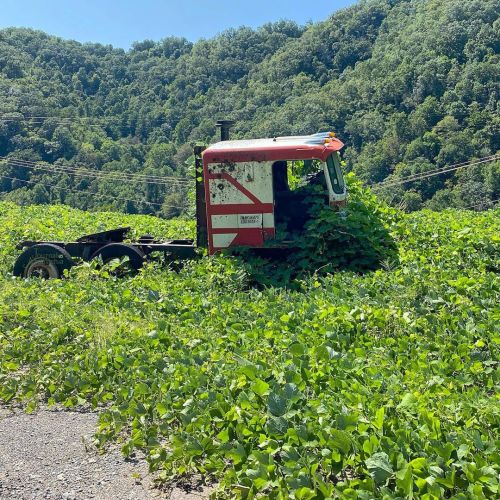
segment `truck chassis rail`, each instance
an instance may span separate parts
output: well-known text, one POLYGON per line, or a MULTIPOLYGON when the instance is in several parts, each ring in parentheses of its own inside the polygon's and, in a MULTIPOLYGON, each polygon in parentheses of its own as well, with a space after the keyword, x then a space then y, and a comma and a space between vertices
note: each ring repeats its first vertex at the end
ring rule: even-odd
POLYGON ((137 270, 147 261, 153 260, 154 254, 163 254, 163 261, 168 262, 179 260, 192 259, 197 256, 193 240, 182 239, 159 241, 148 235, 141 236, 138 241, 125 242, 125 236, 131 228, 119 228, 112 230, 86 235, 72 242, 52 241, 36 241, 28 240, 20 242, 16 247, 24 251, 18 258, 14 266, 13 275, 26 278, 36 276, 47 278, 58 278, 62 276, 65 270, 76 264, 78 260, 89 261, 99 258, 104 264, 114 259, 126 259, 128 269, 137 270))

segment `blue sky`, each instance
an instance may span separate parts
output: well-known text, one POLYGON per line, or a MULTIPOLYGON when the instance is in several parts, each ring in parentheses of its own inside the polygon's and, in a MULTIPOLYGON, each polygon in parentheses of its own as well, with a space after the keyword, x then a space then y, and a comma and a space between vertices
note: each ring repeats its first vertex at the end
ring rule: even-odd
POLYGON ((314 21, 323 20, 336 10, 354 3, 354 0, 215 0, 0 0, 0 28, 13 26, 18 27, 29 27, 42 30, 48 33, 83 42, 98 42, 128 49, 134 41, 148 39, 159 40, 171 35, 182 36, 194 41, 200 38, 208 38, 230 27, 248 26, 257 27, 267 22, 282 19, 291 19, 303 24, 310 20, 314 21))

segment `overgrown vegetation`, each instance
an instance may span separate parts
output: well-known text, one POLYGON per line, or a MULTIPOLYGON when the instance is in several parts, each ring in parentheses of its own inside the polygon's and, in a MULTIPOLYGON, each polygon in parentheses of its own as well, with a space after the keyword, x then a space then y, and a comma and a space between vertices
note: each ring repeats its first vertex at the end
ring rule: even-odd
POLYGON ((278 227, 276 238, 268 242, 271 248, 283 239, 291 250, 284 258, 279 254, 270 258, 256 258, 251 249, 228 249, 228 255, 235 254, 241 257, 241 262, 254 283, 276 286, 284 285, 289 286, 295 279, 313 274, 321 275, 341 270, 350 270, 354 272, 363 272, 376 269, 384 265, 391 266, 397 262, 397 248, 390 231, 400 218, 400 212, 380 202, 370 190, 364 188, 352 173, 345 178, 349 194, 349 201, 346 207, 333 209, 326 205, 322 187, 315 185, 305 185, 302 189, 309 195, 302 204, 308 213, 304 228, 291 230, 278 227))
MULTIPOLYGON (((266 25, 259 29, 240 28, 194 44, 182 39, 137 42, 129 52, 102 45, 83 45, 30 30, 10 29, 0 31, 0 155, 69 166, 82 165, 104 172, 142 172, 151 175, 186 176, 185 160, 191 153, 191 142, 215 140, 214 121, 220 118, 236 118, 235 138, 312 133, 333 128, 346 143, 347 167, 368 183, 393 179, 497 153, 499 144, 498 91, 499 70, 498 1, 490 0, 368 0, 338 12, 324 22, 301 27, 287 21, 266 25), (25 116, 58 118, 23 120, 25 116)), ((65 203, 81 208, 118 209, 134 213, 160 213, 170 218, 185 210, 184 193, 175 182, 163 187, 55 173, 12 163, 0 166, 0 190, 5 198, 22 203, 65 203)), ((500 162, 484 164, 392 188, 385 193, 391 202, 413 210, 426 206, 435 209, 466 206, 500 199, 500 162)))
POLYGON ((292 498, 302 499, 338 496, 345 498, 497 498, 500 457, 498 451, 498 392, 500 268, 500 212, 426 211, 392 218, 386 227, 397 246, 398 258, 380 269, 361 275, 348 270, 322 276, 318 274, 296 281, 296 288, 248 288, 248 275, 236 259, 217 257, 187 263, 178 273, 150 266, 134 277, 117 279, 88 265, 72 268, 70 279, 48 281, 14 279, 8 274, 16 254, 14 247, 21 238, 68 238, 108 227, 131 225, 138 235, 148 231, 156 236, 191 235, 194 226, 184 221, 163 222, 152 217, 86 213, 63 207, 21 207, 0 202, 0 400, 11 403, 20 402, 32 411, 40 401, 71 408, 87 404, 101 411, 97 442, 104 447, 113 440, 121 441, 125 455, 143 450, 153 471, 165 482, 198 472, 220 484, 221 496, 292 498))

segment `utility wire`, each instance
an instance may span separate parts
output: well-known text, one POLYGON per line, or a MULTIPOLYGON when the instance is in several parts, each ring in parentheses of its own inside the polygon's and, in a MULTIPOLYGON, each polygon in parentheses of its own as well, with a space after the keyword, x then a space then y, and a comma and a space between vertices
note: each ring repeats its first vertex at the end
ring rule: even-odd
POLYGON ((498 160, 500 159, 500 155, 491 155, 493 156, 484 157, 477 160, 471 160, 468 162, 452 165, 438 169, 436 169, 418 174, 414 174, 410 176, 402 178, 398 180, 393 180, 383 181, 379 183, 373 184, 369 187, 373 189, 377 189, 386 187, 390 187, 424 179, 445 173, 454 171, 465 168, 498 160))
MULTIPOLYGON (((10 116, 0 115, 0 120, 21 120, 19 121, 26 120, 44 120, 48 119, 63 120, 101 120, 106 118, 111 120, 112 119, 119 120, 121 118, 115 117, 95 117, 67 116, 69 117, 61 116, 35 116, 31 115, 15 116, 10 116)), ((11 112, 12 115, 19 112, 11 112)))
MULTIPOLYGON (((185 186, 190 183, 190 179, 168 176, 150 176, 142 174, 128 174, 124 172, 112 171, 108 172, 97 170, 92 170, 79 166, 71 166, 47 165, 15 158, 0 156, 0 160, 19 167, 43 170, 54 173, 65 173, 76 176, 96 178, 102 180, 112 180, 135 183, 139 182, 147 184, 172 186, 172 183, 177 183, 178 187, 185 186)), ((456 164, 404 177, 394 181, 388 180, 369 185, 373 189, 396 186, 420 180, 465 168, 495 161, 500 159, 500 155, 496 154, 465 162, 456 164)), ((31 184, 40 184, 52 188, 78 193, 89 192, 47 185, 36 181, 29 181, 7 176, 0 177, 31 184)), ((102 195, 97 193, 90 193, 96 196, 107 197, 113 199, 160 206, 164 204, 102 195)), ((483 203, 483 202, 463 208, 465 209, 478 207, 483 203)), ((24 117, 24 119, 32 118, 47 119, 53 117, 24 117)), ((184 208, 176 205, 164 205, 174 208, 184 208)), ((498 200, 494 200, 489 202, 495 204, 498 200)))
MULTIPOLYGON (((471 160, 464 162, 450 165, 429 170, 424 172, 420 172, 415 174, 411 174, 408 176, 404 176, 395 180, 403 180, 417 178, 423 175, 430 174, 430 173, 439 172, 445 169, 457 167, 468 166, 469 164, 481 161, 493 161, 498 158, 500 158, 497 154, 471 160)), ((385 180, 377 184, 382 184, 392 182, 391 180, 385 180)))
MULTIPOLYGON (((59 125, 64 126, 70 125, 76 122, 78 120, 64 119, 58 119, 53 117, 41 118, 30 118, 26 119, 21 117, 0 117, 0 121, 10 123, 20 122, 25 121, 29 121, 32 125, 36 125, 38 126, 43 125, 46 120, 51 120, 51 124, 59 125)), ((86 123, 85 125, 89 127, 96 127, 101 128, 106 125, 102 125, 94 123, 86 123)))
POLYGON ((79 176, 89 176, 95 178, 114 180, 118 180, 128 182, 142 182, 148 184, 162 184, 170 186, 173 184, 182 185, 187 185, 191 183, 192 179, 169 176, 159 176, 121 172, 117 171, 111 171, 93 170, 83 167, 76 166, 48 165, 10 157, 4 157, 0 156, 0 161, 5 161, 13 165, 28 168, 44 170, 57 173, 66 173, 79 176))
MULTIPOLYGON (((132 124, 122 118, 114 116, 110 117, 105 116, 101 117, 83 117, 75 116, 71 117, 43 116, 6 116, 0 115, 0 121, 7 122, 29 122, 33 125, 42 126, 46 121, 50 120, 50 124, 65 126, 68 126, 74 124, 85 124, 85 126, 103 128, 110 126, 125 127, 137 126, 139 122, 138 120, 134 120, 135 123, 132 124), (92 121, 96 123, 91 123, 92 121)), ((157 116, 147 120, 148 122, 157 123, 164 123, 166 118, 157 116)))
MULTIPOLYGON (((36 181, 20 179, 15 177, 0 175, 0 178, 11 180, 33 185, 41 185, 48 188, 57 190, 79 194, 90 194, 91 196, 111 199, 115 201, 117 200, 156 206, 163 206, 171 208, 185 209, 185 207, 177 205, 167 205, 163 203, 151 202, 144 200, 138 200, 119 197, 86 191, 78 190, 67 187, 64 188, 36 181)), ((464 207, 458 207, 456 208, 465 210, 475 208, 487 204, 495 205, 500 202, 499 198, 494 200, 487 200, 471 205, 464 207)))
POLYGON ((36 181, 25 180, 10 176, 0 175, 0 178, 8 179, 34 185, 41 185, 48 188, 53 189, 80 194, 91 195, 91 196, 107 198, 114 200, 131 202, 140 204, 144 204, 157 206, 161 207, 162 206, 172 208, 185 209, 186 207, 175 205, 169 205, 161 203, 145 201, 146 200, 137 200, 119 197, 86 191, 77 190, 69 188, 65 188, 61 187, 38 182, 36 181))
MULTIPOLYGON (((183 182, 190 182, 191 179, 172 176, 159 176, 134 173, 129 173, 118 171, 111 171, 108 173, 116 174, 121 177, 150 179, 157 180, 169 180, 183 182)), ((53 168, 80 171, 86 171, 94 175, 97 173, 107 173, 106 171, 91 169, 88 167, 82 165, 68 166, 51 164, 50 167, 53 168)), ((0 156, 0 160, 15 161, 36 167, 45 167, 48 166, 40 162, 35 162, 14 157, 0 156)))
POLYGON ((16 161, 9 161, 8 163, 12 166, 24 168, 30 168, 36 171, 40 170, 58 174, 66 174, 81 177, 102 180, 126 182, 135 184, 140 183, 151 185, 160 185, 168 187, 183 188, 189 187, 187 183, 180 183, 173 181, 151 181, 139 178, 139 179, 124 177, 116 175, 112 172, 108 175, 104 172, 96 171, 86 173, 82 171, 39 165, 35 166, 16 161))
MULTIPOLYGON (((88 176, 96 178, 129 182, 142 182, 148 184, 157 184, 172 185, 172 183, 183 184, 191 183, 191 179, 168 176, 157 176, 141 174, 129 174, 124 172, 112 171, 91 170, 82 166, 71 166, 47 165, 20 159, 0 156, 0 160, 7 161, 16 166, 44 170, 57 173, 68 173, 73 175, 85 177, 88 176)), ((430 177, 469 167, 491 162, 500 159, 500 155, 494 155, 486 157, 425 172, 408 176, 392 181, 383 181, 369 186, 375 189, 399 185, 424 179, 430 177)))
POLYGON ((59 116, 10 116, 0 115, 0 121, 13 122, 29 121, 37 124, 41 124, 49 119, 53 123, 57 123, 62 125, 66 125, 77 122, 86 123, 87 121, 87 125, 96 127, 100 126, 104 126, 104 124, 114 124, 118 125, 124 121, 118 117, 85 117, 73 116, 69 117, 59 116), (90 120, 103 123, 100 124, 96 123, 88 123, 90 120))

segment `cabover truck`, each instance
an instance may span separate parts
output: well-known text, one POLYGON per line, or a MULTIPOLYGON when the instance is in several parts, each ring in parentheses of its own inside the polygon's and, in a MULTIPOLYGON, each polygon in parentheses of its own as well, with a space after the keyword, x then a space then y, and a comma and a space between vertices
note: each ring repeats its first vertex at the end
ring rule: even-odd
POLYGON ((230 140, 229 133, 232 122, 220 119, 217 124, 221 132, 221 141, 208 147, 196 146, 194 151, 196 166, 196 241, 186 239, 158 240, 146 234, 135 241, 125 241, 130 228, 125 227, 83 236, 72 242, 52 241, 21 241, 17 247, 23 250, 15 263, 13 272, 15 276, 24 277, 60 278, 64 272, 80 260, 89 261, 96 258, 105 263, 115 259, 126 262, 127 268, 138 269, 147 261, 159 255, 170 261, 193 258, 197 255, 196 248, 207 248, 209 256, 231 247, 246 248, 258 254, 267 255, 293 251, 288 241, 277 238, 277 228, 285 226, 289 229, 300 230, 307 220, 306 198, 311 196, 311 192, 293 188, 289 178, 295 165, 314 166, 315 173, 309 176, 309 181, 320 187, 312 192, 331 208, 342 206, 346 203, 346 188, 341 168, 339 152, 344 146, 332 131, 312 135, 280 137, 245 140, 230 140))

